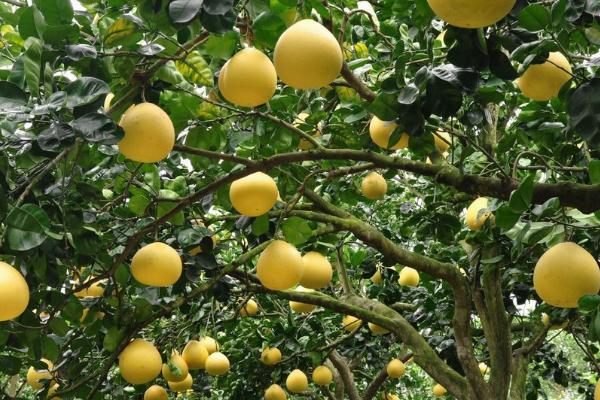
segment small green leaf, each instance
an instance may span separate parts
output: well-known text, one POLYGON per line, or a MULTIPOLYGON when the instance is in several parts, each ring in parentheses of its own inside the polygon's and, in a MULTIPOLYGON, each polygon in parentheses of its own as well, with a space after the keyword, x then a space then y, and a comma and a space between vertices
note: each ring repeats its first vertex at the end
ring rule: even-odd
POLYGON ((297 217, 291 217, 286 220, 282 225, 282 230, 287 241, 295 245, 301 244, 307 241, 312 235, 312 230, 309 225, 307 221, 301 218, 297 217))
POLYGON ((540 4, 531 4, 523 9, 520 13, 518 18, 520 26, 530 31, 535 32, 540 31, 550 24, 551 20, 551 15, 549 10, 545 7, 540 4))
POLYGON ((598 295, 583 295, 578 301, 578 309, 582 312, 588 312, 592 311, 597 308, 600 304, 600 296, 598 295))
POLYGON ((32 204, 25 204, 17 208, 13 208, 6 217, 6 240, 10 249, 20 251, 25 251, 39 246, 46 240, 47 236, 46 232, 50 227, 50 220, 45 211, 36 205, 32 204))
POLYGON ((529 209, 533 197, 534 177, 533 175, 529 175, 524 179, 516 190, 511 194, 509 202, 509 206, 512 211, 517 214, 521 214, 529 209))

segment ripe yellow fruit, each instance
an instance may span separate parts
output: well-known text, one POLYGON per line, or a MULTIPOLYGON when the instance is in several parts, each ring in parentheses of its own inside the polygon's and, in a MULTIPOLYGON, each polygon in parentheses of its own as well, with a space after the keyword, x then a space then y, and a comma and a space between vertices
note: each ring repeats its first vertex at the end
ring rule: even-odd
POLYGON ((388 364, 386 368, 387 373, 389 377, 394 378, 401 378, 405 373, 406 368, 405 365, 401 360, 397 359, 392 359, 388 364))
POLYGON ((277 201, 279 193, 275 181, 268 175, 261 172, 257 172, 235 181, 231 184, 229 194, 232 205, 240 214, 250 217, 254 217, 262 215, 271 210, 277 201))
MULTIPOLYGON (((309 114, 305 112, 301 112, 294 121, 293 126, 298 127, 305 122, 306 118, 308 118, 309 114)), ((315 146, 311 142, 305 139, 301 139, 298 146, 299 150, 310 150, 315 146)), ((322 136, 321 131, 318 129, 310 135, 316 138, 322 136)))
POLYGON ((168 395, 165 389, 162 387, 158 385, 154 385, 149 388, 146 391, 144 395, 144 400, 168 400, 168 395))
POLYGON ((594 257, 584 249, 575 243, 565 242, 553 246, 542 255, 535 266, 533 277, 534 288, 540 299, 553 306, 563 308, 577 308, 580 296, 597 294, 600 289, 600 270, 594 257))
POLYGON ((187 391, 190 390, 193 384, 193 379, 189 372, 185 379, 179 382, 167 382, 170 389, 175 392, 182 393, 187 391))
POLYGON ((126 381, 132 384, 144 384, 153 380, 161 373, 162 363, 161 355, 153 344, 141 339, 135 339, 119 354, 119 367, 121 375, 126 381))
POLYGON ((269 388, 265 390, 264 399, 265 400, 286 400, 287 398, 286 394, 282 388, 278 385, 276 384, 272 384, 269 388))
POLYGON ((382 281, 382 276, 380 268, 377 268, 375 272, 371 277, 370 280, 375 284, 380 284, 382 281))
POLYGON ((288 376, 286 380, 286 386, 288 390, 293 393, 301 393, 307 390, 308 386, 308 380, 305 374, 299 369, 294 369, 288 376))
POLYGON ((182 271, 182 261, 177 251, 168 245, 160 242, 156 242, 147 245, 138 250, 134 256, 131 263, 131 271, 134 278, 139 282, 145 285, 159 287, 166 287, 172 285, 180 278, 182 271))
POLYGON ((598 381, 595 388, 594 395, 594 400, 600 400, 600 381, 598 381))
MULTIPOLYGON (((295 312, 300 313, 309 313, 313 311, 316 307, 316 305, 293 301, 289 301, 290 308, 295 312)), ((298 286, 294 291, 308 293, 313 292, 315 291, 311 289, 307 289, 301 286, 298 286)))
POLYGON ((331 281, 333 274, 332 265, 325 256, 317 252, 312 251, 305 254, 302 258, 304 271, 299 283, 304 287, 312 289, 318 289, 326 287, 331 281))
MULTIPOLYGON (((101 280, 92 284, 88 287, 81 290, 73 294, 79 298, 88 298, 86 297, 93 298, 102 297, 104 294, 104 285, 107 284, 107 280, 101 280)), ((89 278, 88 281, 91 279, 93 278, 89 278)), ((78 285, 78 283, 75 284, 78 285)))
POLYGON ((258 312, 258 304, 253 299, 249 299, 243 306, 239 311, 239 315, 244 317, 249 316, 253 316, 257 314, 258 312))
POLYGON ((208 374, 214 376, 218 376, 226 374, 229 370, 230 366, 230 363, 227 357, 223 354, 219 352, 215 352, 210 354, 206 362, 205 368, 208 374))
POLYGON ((369 328, 374 335, 379 336, 384 335, 390 333, 390 331, 385 328, 369 322, 368 325, 369 328))
POLYGON ((190 370, 204 369, 206 361, 209 355, 209 352, 201 342, 194 340, 190 340, 183 349, 182 356, 188 366, 190 370))
POLYGON ((204 336, 200 341, 200 342, 205 348, 208 352, 209 355, 215 352, 219 351, 219 345, 217 341, 211 337, 207 336, 204 336))
POLYGON ((520 78, 517 79, 516 83, 523 94, 533 100, 544 101, 550 100, 558 96, 560 90, 572 77, 572 68, 567 58, 561 52, 550 52, 547 61, 541 64, 531 64, 520 78))
POLYGON ((341 48, 335 37, 324 27, 316 21, 309 19, 304 19, 289 27, 278 39, 273 55, 275 68, 280 79, 289 86, 298 89, 317 89, 329 85, 341 72, 343 60, 343 56, 341 48))
POLYGON ((29 302, 29 288, 27 283, 19 271, 6 263, 0 261, 0 321, 5 321, 13 319, 21 315, 26 309, 29 302))
POLYGON ((165 380, 169 382, 179 382, 183 380, 187 377, 188 373, 188 366, 183 357, 175 350, 174 350, 170 358, 167 363, 163 364, 162 369, 162 374, 165 380))
POLYGON ((272 366, 277 364, 281 361, 282 357, 282 355, 281 351, 277 348, 270 348, 268 347, 263 350, 261 354, 261 358, 260 358, 262 363, 268 366, 272 366))
POLYGON ((379 174, 375 172, 372 172, 362 179, 361 188, 362 194, 367 198, 371 200, 377 200, 383 198, 387 191, 387 183, 385 179, 379 174))
POLYGON ((440 397, 445 395, 447 391, 446 390, 442 385, 438 384, 437 384, 433 387, 432 391, 434 396, 440 397))
MULTIPOLYGON (((390 139, 393 133, 399 126, 393 121, 383 121, 374 115, 370 122, 369 129, 371 140, 381 148, 388 149, 390 139)), ((409 136, 407 133, 403 133, 400 137, 399 141, 390 148, 394 150, 407 148, 409 143, 409 136)))
POLYGON ((269 244, 261 254, 257 263, 257 275, 262 285, 269 289, 276 290, 286 290, 298 284, 302 276, 304 267, 302 258, 296 247, 284 241, 276 240, 269 244))
POLYGON ((478 366, 481 373, 482 374, 484 375, 489 372, 489 366, 484 362, 480 362, 478 366))
POLYGON ((542 320, 543 324, 545 327, 549 327, 548 330, 559 330, 564 329, 568 326, 569 322, 568 320, 561 323, 557 325, 551 325, 551 319, 549 315, 545 313, 542 313, 542 320))
POLYGON ((118 146, 121 153, 127 158, 131 160, 143 163, 153 163, 158 162, 166 158, 174 147, 175 141, 175 132, 173 124, 169 116, 159 107, 151 103, 144 103, 133 106, 126 111, 121 119, 120 124, 125 133, 124 137, 118 142, 118 146))
POLYGON ((470 229, 475 231, 480 229, 488 219, 494 217, 490 211, 481 211, 488 208, 488 198, 480 197, 473 201, 467 209, 465 221, 466 221, 466 224, 470 229))
POLYGON ((219 90, 225 99, 234 104, 243 107, 255 107, 269 101, 275 92, 277 84, 277 74, 271 60, 263 53, 255 48, 245 48, 237 53, 225 64, 221 70, 218 81, 219 90))
POLYGON ((47 380, 52 380, 52 375, 50 371, 53 369, 53 364, 51 361, 42 358, 41 361, 45 363, 48 367, 48 369, 42 370, 37 370, 33 367, 29 368, 26 379, 29 386, 36 390, 39 390, 43 388, 47 380))
POLYGON ((322 386, 326 386, 330 385, 333 380, 333 375, 331 369, 323 365, 318 367, 313 371, 312 378, 313 382, 317 385, 322 386))
POLYGON ((343 317, 342 324, 343 327, 346 331, 351 333, 355 331, 360 328, 362 324, 362 320, 350 315, 347 315, 343 317))
POLYGON ((385 395, 381 398, 384 400, 400 400, 400 399, 397 395, 388 393, 389 394, 383 394, 385 395))
POLYGON ((499 21, 507 15, 515 5, 516 0, 496 0, 492 1, 488 0, 428 0, 429 5, 436 15, 451 25, 463 28, 480 28, 489 26, 499 21))
POLYGON ((54 395, 58 390, 60 385, 58 383, 54 383, 48 390, 46 398, 48 399, 57 400, 62 400, 62 398, 54 395))
POLYGON ((443 131, 439 131, 434 135, 434 142, 436 147, 439 151, 439 152, 443 154, 449 149, 451 142, 451 138, 449 134, 447 132, 443 131))
POLYGON ((420 281, 420 277, 418 271, 412 268, 408 267, 404 267, 401 271, 399 275, 398 283, 403 286, 417 287, 420 281))

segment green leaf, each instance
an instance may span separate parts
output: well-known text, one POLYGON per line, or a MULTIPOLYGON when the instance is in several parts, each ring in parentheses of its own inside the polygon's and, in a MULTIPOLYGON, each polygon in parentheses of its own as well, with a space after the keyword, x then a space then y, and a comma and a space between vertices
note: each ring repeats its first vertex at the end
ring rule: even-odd
POLYGON ((588 312, 592 311, 596 309, 600 306, 600 296, 598 295, 583 295, 578 301, 578 307, 579 311, 584 312, 588 312))
POLYGON ((23 57, 25 78, 30 91, 34 96, 39 97, 42 51, 42 43, 38 38, 31 37, 26 40, 25 45, 26 50, 23 57))
POLYGON ((73 143, 75 136, 72 128, 68 124, 62 123, 54 123, 40 133, 37 138, 37 142, 41 149, 50 152, 58 152, 65 146, 73 143))
POLYGON ((73 7, 70 0, 34 0, 34 5, 41 11, 48 25, 62 25, 71 23, 74 15, 73 7))
POLYGON ((533 197, 534 177, 533 175, 528 175, 521 183, 517 189, 511 193, 510 199, 508 204, 510 208, 514 213, 521 214, 529 209, 533 197))
POLYGON ((124 46, 137 43, 143 37, 137 25, 129 19, 123 18, 119 18, 109 27, 104 38, 104 44, 108 47, 115 47, 120 45, 124 46))
POLYGON ((237 17, 235 13, 230 11, 223 15, 214 15, 206 12, 202 12, 200 16, 201 23, 206 29, 208 31, 212 33, 222 34, 232 30, 234 26, 237 17))
POLYGON ((140 194, 136 194, 129 199, 128 206, 129 210, 138 216, 142 216, 145 212, 146 209, 150 203, 150 200, 145 196, 140 194))
POLYGON ((551 15, 549 10, 545 7, 540 4, 532 4, 521 10, 518 18, 520 26, 530 31, 534 32, 541 31, 550 24, 551 20, 551 15))
POLYGON ((274 47, 278 39, 287 27, 284 21, 276 14, 269 12, 262 12, 254 21, 252 27, 255 36, 255 40, 260 44, 266 47, 274 47))
POLYGON ((520 217, 521 213, 516 213, 507 205, 503 205, 496 210, 495 215, 495 224, 499 227, 505 229, 509 229, 513 227, 518 221, 520 217))
POLYGON ((252 224, 252 233, 256 236, 260 236, 265 234, 268 233, 269 227, 269 219, 267 213, 256 218, 252 224))
POLYGON ((13 208, 7 216, 6 221, 7 228, 6 231, 6 240, 9 248, 18 251, 25 251, 39 246, 46 240, 47 236, 45 232, 50 228, 50 220, 45 211, 36 205, 32 204, 25 204, 17 208, 13 208))
POLYGON ((0 371, 7 375, 5 376, 11 376, 16 375, 19 373, 22 364, 21 359, 10 355, 0 355, 0 371))
POLYGON ((187 81, 194 84, 205 86, 212 86, 213 82, 213 74, 208 64, 200 54, 199 52, 195 51, 189 54, 184 60, 175 62, 176 68, 187 81))
POLYGON ((594 159, 589 162, 589 171, 590 183, 593 184, 600 184, 600 160, 594 159))
POLYGON ((312 230, 309 225, 307 221, 299 217, 291 217, 284 221, 282 225, 282 230, 287 241, 294 245, 298 245, 303 243, 307 241, 312 235, 312 230))
POLYGON ((26 93, 19 87, 13 83, 6 81, 0 81, 0 111, 4 111, 8 112, 22 109, 24 105, 26 105, 28 101, 28 97, 26 93))
POLYGON ((198 14, 202 6, 203 0, 174 0, 169 5, 169 16, 174 24, 184 25, 185 24, 189 24, 198 14))
POLYGON ((236 45, 238 41, 238 34, 233 31, 224 34, 220 36, 212 35, 208 38, 200 50, 212 57, 218 58, 223 60, 228 59, 232 56, 236 48, 236 45))
POLYGON ((90 113, 76 119, 72 124, 75 133, 91 143, 108 145, 115 144, 124 136, 123 128, 118 127, 115 122, 103 113, 90 113))
POLYGON ((110 88, 107 83, 99 79, 91 77, 82 77, 70 83, 65 89, 67 96, 66 103, 67 107, 72 108, 92 103, 98 99, 99 97, 110 93, 110 88))
POLYGON ((50 328, 55 335, 63 337, 66 336, 69 331, 69 327, 65 320, 60 317, 55 316, 51 319, 49 324, 50 328))
POLYGON ((586 83, 581 84, 567 99, 567 110, 569 117, 569 128, 577 133, 593 147, 598 147, 600 143, 600 79, 596 78, 586 83))
POLYGON ((223 15, 231 11, 233 7, 234 0, 204 0, 203 5, 203 9, 208 13, 214 15, 223 15))
POLYGON ((114 352, 117 348, 121 341, 125 335, 125 328, 120 329, 116 327, 109 327, 107 331, 103 341, 103 348, 109 352, 114 352))

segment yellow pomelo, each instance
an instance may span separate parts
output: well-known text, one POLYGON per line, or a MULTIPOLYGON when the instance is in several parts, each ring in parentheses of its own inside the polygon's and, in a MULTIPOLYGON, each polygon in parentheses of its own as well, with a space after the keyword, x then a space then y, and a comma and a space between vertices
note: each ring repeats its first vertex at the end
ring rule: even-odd
POLYGON ((304 271, 300 281, 300 283, 303 287, 313 289, 318 289, 326 287, 331 281, 333 274, 332 266, 326 257, 317 252, 312 251, 305 254, 302 258, 304 271))
POLYGON ((305 374, 299 369, 294 369, 288 376, 286 380, 286 386, 288 390, 293 393, 301 393, 307 390, 308 386, 308 380, 305 374))
POLYGON ((533 277, 534 288, 540 299, 553 306, 563 308, 577 308, 579 299, 583 296, 597 294, 600 289, 600 270, 594 257, 584 249, 575 243, 565 242, 553 246, 542 255, 535 266, 533 277))
POLYGON ((333 375, 331 369, 326 366, 322 365, 317 367, 313 372, 312 377, 313 382, 317 385, 322 386, 326 386, 330 385, 333 380, 333 375))
POLYGON ((387 394, 383 394, 385 395, 381 398, 384 400, 400 400, 400 399, 397 395, 388 393, 387 394))
POLYGON ((522 93, 531 99, 541 101, 545 101, 557 97, 561 89, 572 77, 572 68, 566 57, 561 52, 551 52, 547 61, 541 64, 531 64, 524 73, 516 82, 522 93))
POLYGON ((278 364, 281 360, 282 359, 282 355, 281 351, 277 348, 271 348, 267 347, 262 351, 261 356, 261 362, 266 365, 271 366, 278 364))
POLYGON ((405 373, 406 368, 405 365, 401 360, 397 359, 392 359, 388 364, 386 368, 386 371, 388 375, 392 378, 401 378, 405 373))
POLYGON ((361 183, 361 190, 363 195, 367 198, 371 200, 377 200, 383 198, 387 191, 387 183, 385 179, 379 174, 375 172, 371 172, 365 177, 363 179, 361 183))
POLYGON ((362 324, 362 320, 350 315, 347 315, 343 317, 342 324, 343 327, 346 331, 351 333, 355 331, 360 328, 362 324))
POLYGON ((119 355, 119 367, 122 377, 128 382, 132 384, 144 384, 153 380, 161 373, 162 363, 161 355, 153 344, 141 339, 136 339, 129 343, 119 355))
POLYGON ((190 370, 204 369, 205 367, 206 359, 208 358, 209 354, 207 350, 204 345, 200 342, 195 340, 190 340, 183 349, 182 356, 188 366, 190 370))
POLYGON ((432 391, 434 396, 440 397, 445 395, 447 391, 446 390, 442 385, 438 384, 437 384, 433 387, 432 391))
POLYGON ((218 82, 219 90, 225 99, 234 104, 243 107, 255 107, 269 101, 275 92, 277 84, 277 75, 272 62, 265 54, 254 48, 245 48, 237 53, 224 65, 219 76, 218 82))
POLYGON ((382 327, 372 323, 368 323, 368 326, 371 331, 374 335, 379 336, 384 335, 390 333, 390 331, 385 328, 382 327))
POLYGON ((217 341, 211 337, 207 336, 204 336, 200 341, 200 342, 205 348, 208 352, 209 355, 215 352, 219 351, 219 345, 217 341))
POLYGON ((182 270, 182 261, 177 251, 168 245, 160 242, 156 242, 147 245, 137 251, 132 260, 131 265, 131 271, 134 278, 139 282, 147 286, 166 287, 172 285, 180 278, 182 270))
POLYGON ((208 374, 214 376, 224 375, 228 372, 230 367, 230 363, 227 357, 223 354, 219 352, 215 352, 210 354, 206 362, 205 368, 208 374))
POLYGON ((375 272, 371 277, 370 280, 375 284, 380 284, 382 281, 382 276, 380 268, 377 268, 375 272))
POLYGON ((449 134, 447 132, 443 131, 438 131, 434 136, 434 140, 436 148, 443 154, 449 149, 451 142, 451 138, 449 134))
MULTIPOLYGON (((104 287, 107 283, 107 280, 101 280, 92 284, 88 287, 81 290, 73 294, 77 297, 82 298, 90 297, 91 298, 103 297, 104 293, 104 287)), ((91 279, 89 277, 88 281, 91 279)))
POLYGON ((489 372, 489 368, 487 364, 484 362, 480 362, 478 366, 481 373, 482 374, 484 375, 489 372))
POLYGON ((262 215, 272 209, 276 202, 279 194, 275 181, 268 175, 261 172, 256 172, 233 182, 230 187, 230 200, 233 206, 240 214, 250 217, 254 217, 262 215))
POLYGON ((57 400, 62 400, 62 398, 54 395, 59 389, 59 385, 60 386, 58 383, 54 383, 48 390, 46 398, 48 399, 57 400))
MULTIPOLYGON (((381 121, 378 117, 374 116, 371 120, 369 127, 370 136, 372 141, 381 148, 388 149, 390 138, 398 126, 394 121, 381 121)), ((403 149, 408 147, 409 141, 409 136, 407 133, 403 133, 397 143, 389 147, 393 150, 403 149)))
POLYGON ((276 240, 269 244, 261 254, 257 263, 257 275, 263 286, 269 289, 276 290, 286 290, 298 284, 303 274, 303 263, 301 255, 294 246, 284 241, 276 240))
POLYGON ((162 369, 162 374, 166 381, 171 382, 179 382, 183 380, 187 377, 188 373, 188 366, 184 359, 178 352, 174 350, 170 358, 167 363, 163 364, 162 369))
MULTIPOLYGON (((299 313, 309 313, 313 311, 316 307, 316 305, 303 303, 302 302, 290 301, 289 304, 291 309, 296 312, 299 313)), ((298 286, 295 290, 299 292, 310 293, 315 291, 311 289, 307 289, 301 286, 298 286)))
POLYGON ((29 386, 36 390, 42 389, 47 382, 45 381, 51 380, 52 376, 51 371, 53 367, 53 363, 46 359, 41 359, 48 367, 48 369, 42 370, 37 370, 33 367, 29 368, 26 379, 29 386))
POLYGON ((298 89, 317 89, 329 85, 341 72, 343 60, 343 56, 341 48, 335 37, 324 27, 314 20, 306 19, 298 22, 287 29, 279 38, 275 48, 273 57, 276 71, 280 79, 289 86, 298 89))
POLYGON ((168 395, 165 389, 162 387, 158 385, 154 385, 149 388, 146 391, 144 395, 144 400, 168 400, 168 395))
POLYGON ((287 398, 286 394, 282 388, 278 385, 273 383, 270 387, 265 390, 264 399, 265 400, 286 400, 287 398))
POLYGON ((401 271, 399 275, 398 283, 403 286, 409 286, 414 287, 418 286, 420 281, 420 277, 418 271, 412 268, 408 267, 404 267, 401 271))
POLYGON ((506 16, 515 5, 516 0, 427 0, 430 6, 436 15, 451 25, 463 28, 480 28, 492 25, 506 16))
POLYGON ((124 129, 125 135, 118 143, 119 150, 125 157, 131 160, 144 163, 152 163, 160 161, 166 158, 172 150, 175 143, 175 132, 173 124, 169 116, 159 107, 151 103, 142 103, 128 109, 123 115, 120 122, 120 126, 124 129))
POLYGON ((549 327, 548 330, 559 330, 564 329, 568 326, 569 322, 570 321, 565 321, 559 324, 555 325, 551 325, 551 319, 549 315, 545 313, 542 313, 542 320, 543 324, 545 327, 549 327))
POLYGON ((5 321, 13 319, 21 315, 26 309, 29 302, 29 288, 27 283, 19 271, 8 264, 0 261, 0 321, 5 321))
POLYGON ((480 197, 473 201, 467 209, 465 221, 467 226, 472 230, 479 230, 489 218, 493 218, 492 212, 488 211, 481 211, 488 208, 488 198, 480 197))
POLYGON ((600 400, 600 381, 598 381, 595 388, 594 395, 594 400, 600 400))
POLYGON ((167 382, 169 387, 172 391, 182 393, 187 391, 190 390, 193 384, 193 379, 189 372, 185 379, 179 382, 167 382))
POLYGON ((249 299, 243 306, 240 310, 239 313, 240 316, 253 316, 257 314, 258 312, 258 304, 253 299, 249 299))
MULTIPOLYGON (((303 112, 298 115, 294 121, 293 126, 298 127, 304 123, 307 117, 308 118, 310 114, 303 112)), ((311 142, 307 140, 302 138, 299 143, 298 149, 303 150, 310 150, 315 146, 311 142)), ((322 136, 322 135, 319 129, 318 129, 312 133, 308 133, 315 138, 322 136)))

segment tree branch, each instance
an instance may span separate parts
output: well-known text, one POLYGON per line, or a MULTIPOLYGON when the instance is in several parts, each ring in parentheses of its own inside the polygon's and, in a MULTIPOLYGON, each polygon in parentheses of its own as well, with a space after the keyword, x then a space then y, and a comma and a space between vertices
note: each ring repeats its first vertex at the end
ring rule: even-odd
POLYGON ((338 371, 343 381, 350 400, 360 400, 360 396, 355 383, 353 374, 348 365, 345 359, 337 350, 332 350, 329 355, 329 358, 335 367, 338 371))

